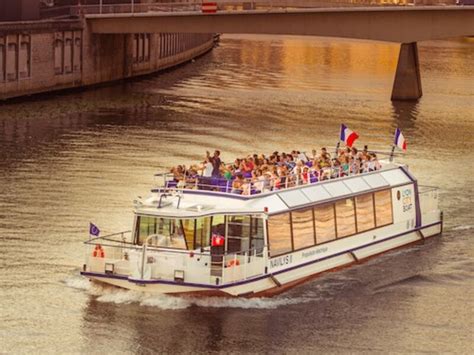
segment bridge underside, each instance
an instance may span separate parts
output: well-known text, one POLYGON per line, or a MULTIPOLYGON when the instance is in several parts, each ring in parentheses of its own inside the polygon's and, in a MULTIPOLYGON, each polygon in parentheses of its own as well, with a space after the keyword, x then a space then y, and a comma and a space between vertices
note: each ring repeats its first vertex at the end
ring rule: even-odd
POLYGON ((224 33, 247 34, 300 35, 371 40, 400 43, 401 49, 392 94, 392 100, 411 100, 420 98, 422 94, 417 47, 416 42, 426 40, 433 40, 474 35, 474 8, 455 6, 429 6, 425 7, 390 7, 311 9, 268 11, 224 11, 209 16, 197 12, 179 13, 106 14, 85 16, 92 33, 148 33, 152 32, 167 33, 224 33))

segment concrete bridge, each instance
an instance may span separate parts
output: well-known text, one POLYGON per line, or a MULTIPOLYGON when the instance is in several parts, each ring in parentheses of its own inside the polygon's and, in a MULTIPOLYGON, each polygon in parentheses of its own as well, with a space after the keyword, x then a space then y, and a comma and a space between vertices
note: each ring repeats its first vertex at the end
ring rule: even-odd
POLYGON ((422 96, 422 92, 417 45, 418 41, 442 39, 474 35, 474 7, 454 6, 400 6, 386 7, 379 6, 375 7, 340 7, 334 8, 242 10, 218 11, 214 14, 204 14, 199 11, 181 11, 175 12, 153 11, 134 13, 85 14, 91 32, 98 34, 141 33, 160 32, 158 33, 210 33, 300 35, 345 38, 401 43, 400 53, 391 96, 392 100, 416 100, 422 96))

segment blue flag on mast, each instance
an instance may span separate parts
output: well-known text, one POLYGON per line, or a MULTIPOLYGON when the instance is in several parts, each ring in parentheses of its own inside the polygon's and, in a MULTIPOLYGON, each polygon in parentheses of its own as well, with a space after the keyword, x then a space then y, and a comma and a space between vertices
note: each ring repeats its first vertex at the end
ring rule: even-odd
POLYGON ((91 223, 90 222, 90 227, 89 234, 97 237, 98 235, 99 237, 100 231, 100 230, 95 224, 91 223))

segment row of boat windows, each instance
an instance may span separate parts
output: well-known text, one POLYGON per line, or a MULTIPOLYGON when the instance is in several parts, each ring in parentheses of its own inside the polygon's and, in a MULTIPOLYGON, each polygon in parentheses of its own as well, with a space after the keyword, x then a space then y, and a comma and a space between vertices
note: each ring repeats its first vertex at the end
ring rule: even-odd
POLYGON ((216 215, 218 216, 205 217, 194 219, 173 219, 157 217, 139 216, 137 220, 135 238, 135 243, 142 246, 144 242, 150 235, 148 245, 160 247, 193 250, 203 250, 208 249, 211 245, 212 236, 215 235, 225 236, 226 230, 225 224, 227 223, 227 242, 224 250, 231 253, 236 252, 246 251, 250 249, 263 249, 264 243, 264 238, 263 219, 247 216, 232 216, 216 215))
POLYGON ((332 203, 293 212, 271 216, 268 220, 268 231, 270 255, 275 256, 320 244, 393 223, 391 190, 385 190, 361 195, 354 198, 349 198, 332 203))
MULTIPOLYGON (((341 200, 337 202, 272 216, 268 220, 268 232, 270 256, 275 256, 356 234, 393 223, 391 190, 388 189, 341 200)), ((148 244, 153 246, 192 250, 205 250, 210 247, 213 235, 226 236, 226 247, 220 252, 243 252, 253 249, 262 250, 264 245, 263 219, 250 216, 230 216, 218 215, 209 217, 203 217, 195 219, 176 219, 142 216, 137 217, 135 237, 135 243, 141 246, 150 235, 148 244)))

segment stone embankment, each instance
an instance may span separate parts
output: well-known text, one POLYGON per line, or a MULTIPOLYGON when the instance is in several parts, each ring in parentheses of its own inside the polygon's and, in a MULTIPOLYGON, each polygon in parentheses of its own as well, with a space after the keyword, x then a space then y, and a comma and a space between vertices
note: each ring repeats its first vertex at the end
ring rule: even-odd
POLYGON ((89 32, 85 21, 78 19, 26 21, 0 23, 0 100, 46 92, 95 85, 152 73, 181 64, 212 49, 214 42, 214 34, 163 33, 159 34, 143 33, 139 34, 95 35, 89 32))

